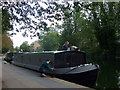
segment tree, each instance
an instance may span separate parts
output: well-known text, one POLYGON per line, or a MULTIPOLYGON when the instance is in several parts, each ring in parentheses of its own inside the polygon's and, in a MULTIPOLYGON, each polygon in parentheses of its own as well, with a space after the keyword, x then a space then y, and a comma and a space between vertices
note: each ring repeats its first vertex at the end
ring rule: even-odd
POLYGON ((19 52, 20 50, 20 49, 17 45, 14 49, 15 52, 19 52))
POLYGON ((12 33, 10 34, 13 35, 16 33, 14 32, 21 32, 21 30, 24 30, 23 36, 29 36, 28 33, 28 32, 34 35, 30 35, 31 38, 35 36, 40 36, 39 31, 44 32, 46 29, 47 31, 48 23, 47 25, 48 20, 52 25, 54 25, 58 23, 53 19, 59 20, 61 19, 60 14, 59 15, 60 12, 59 7, 58 9, 59 5, 57 3, 53 2, 44 2, 40 1, 36 2, 27 2, 21 1, 23 2, 1 2, 2 7, 2 11, 5 11, 4 14, 7 13, 8 15, 7 21, 9 17, 10 21, 11 19, 11 25, 12 23, 13 27, 18 25, 16 24, 19 24, 20 29, 16 27, 17 28, 12 28, 14 29, 12 33), (56 12, 59 11, 59 13, 58 13, 56 12), (45 7, 42 6, 44 5, 45 7), (9 15, 10 13, 10 17, 9 15))
POLYGON ((61 3, 57 4, 56 2, 42 2, 40 1, 36 2, 8 2, 3 2, 2 5, 3 6, 2 9, 4 10, 8 9, 7 10, 12 17, 10 17, 10 19, 12 22, 12 23, 16 22, 19 23, 20 27, 20 29, 17 29, 16 27, 16 31, 19 32, 23 29, 24 31, 23 36, 28 36, 27 31, 28 31, 34 35, 29 37, 31 37, 41 35, 36 31, 39 30, 42 32, 48 32, 49 28, 48 26, 49 26, 47 22, 52 22, 51 25, 56 26, 53 24, 58 24, 56 23, 56 19, 58 23, 59 20, 64 22, 63 27, 63 31, 61 37, 62 37, 61 42, 62 43, 67 40, 71 42, 72 45, 78 45, 81 47, 87 48, 93 46, 97 47, 99 44, 99 48, 104 51, 109 51, 114 52, 116 45, 116 41, 120 36, 119 32, 120 30, 119 20, 120 8, 119 10, 120 3, 118 2, 103 2, 105 3, 99 2, 73 2, 73 4, 68 3, 70 2, 61 3), (42 7, 43 3, 46 7, 42 7), (31 17, 36 17, 32 19, 31 17))
POLYGON ((97 48, 98 46, 96 38, 94 34, 94 28, 91 27, 91 23, 86 17, 84 12, 83 14, 83 9, 80 3, 78 2, 74 2, 73 5, 74 6, 68 5, 68 8, 65 10, 63 11, 67 11, 65 12, 64 13, 68 12, 67 13, 67 14, 68 15, 64 14, 65 15, 63 27, 64 28, 61 36, 61 43, 64 43, 65 41, 69 41, 71 45, 75 45, 79 47, 82 50, 90 51, 97 48))
POLYGON ((0 33, 0 54, 2 51, 2 35, 0 33))
POLYGON ((2 34, 13 29, 13 27, 10 22, 10 19, 11 17, 9 13, 7 8, 3 9, 2 7, 2 34))
POLYGON ((23 42, 20 46, 20 50, 22 50, 24 52, 29 52, 30 51, 30 47, 27 41, 23 42))
POLYGON ((42 46, 44 49, 45 50, 49 51, 54 50, 58 50, 59 46, 59 36, 57 32, 49 32, 43 36, 42 45, 42 46))
POLYGON ((3 9, 1 10, 0 8, 0 23, 2 23, 0 27, 0 34, 1 38, 0 42, 2 42, 1 46, 2 44, 1 48, 2 46, 2 53, 6 53, 7 51, 12 50, 13 46, 12 40, 11 40, 7 31, 10 31, 12 29, 12 25, 10 23, 10 15, 8 11, 8 9, 3 9), (2 14, 1 12, 2 10, 2 14))
POLYGON ((118 3, 111 2, 107 2, 103 4, 104 3, 93 2, 95 3, 91 3, 91 8, 90 6, 92 18, 91 19, 93 24, 92 26, 94 27, 95 31, 95 35, 99 43, 99 47, 104 50, 112 52, 115 52, 116 46, 116 39, 117 41, 116 35, 117 27, 116 29, 116 24, 118 24, 116 17, 117 16, 119 15, 116 14, 116 10, 117 10, 119 6, 118 7, 118 3))
POLYGON ((2 33, 2 10, 0 8, 0 36, 2 33))
POLYGON ((10 38, 9 36, 8 38, 8 33, 4 33, 3 35, 2 33, 2 53, 6 53, 7 51, 12 49, 13 48, 13 44, 11 39, 10 38))
POLYGON ((0 54, 2 50, 2 34, 1 36, 2 32, 2 25, 1 27, 2 23, 2 12, 0 8, 0 54))

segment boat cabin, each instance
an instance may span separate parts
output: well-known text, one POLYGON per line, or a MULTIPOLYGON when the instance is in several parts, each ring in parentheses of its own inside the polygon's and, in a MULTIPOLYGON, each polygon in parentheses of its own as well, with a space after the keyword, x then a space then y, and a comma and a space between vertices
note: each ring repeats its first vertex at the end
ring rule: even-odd
POLYGON ((76 51, 63 51, 61 52, 55 52, 54 55, 54 67, 57 68, 61 68, 72 67, 77 66, 83 64, 87 63, 86 62, 85 52, 84 54, 84 52, 76 51))
POLYGON ((82 64, 86 64, 85 52, 84 54, 84 52, 76 51, 46 51, 42 52, 30 52, 20 53, 16 53, 16 55, 14 57, 13 61, 16 63, 21 64, 23 63, 25 65, 31 65, 37 67, 35 66, 40 66, 40 65, 43 60, 47 60, 47 59, 51 60, 52 63, 50 64, 55 68, 61 68, 72 67, 77 66, 82 64))

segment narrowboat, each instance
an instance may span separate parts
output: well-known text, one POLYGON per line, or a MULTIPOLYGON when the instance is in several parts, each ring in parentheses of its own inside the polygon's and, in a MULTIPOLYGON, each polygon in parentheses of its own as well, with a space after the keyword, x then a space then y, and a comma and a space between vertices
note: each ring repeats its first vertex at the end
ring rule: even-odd
POLYGON ((39 67, 42 61, 44 60, 48 60, 48 59, 52 61, 51 65, 55 68, 54 69, 53 71, 51 70, 47 70, 49 69, 44 70, 44 72, 47 76, 48 75, 62 79, 75 83, 86 86, 91 87, 95 84, 97 78, 99 67, 97 64, 88 64, 86 60, 86 54, 84 52, 78 51, 45 51, 41 52, 31 52, 17 53, 15 54, 12 62, 13 64, 27 68, 39 71, 39 67))
POLYGON ((14 55, 14 53, 12 52, 8 52, 10 53, 7 53, 5 58, 4 59, 6 62, 11 63, 13 59, 14 55))

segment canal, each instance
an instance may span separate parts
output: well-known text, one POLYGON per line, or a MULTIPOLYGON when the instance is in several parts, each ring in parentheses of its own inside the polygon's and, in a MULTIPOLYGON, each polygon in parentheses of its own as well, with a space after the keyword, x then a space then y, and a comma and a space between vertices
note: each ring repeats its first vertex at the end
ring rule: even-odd
POLYGON ((99 88, 103 89, 114 88, 120 88, 120 60, 109 60, 111 59, 107 60, 105 59, 101 60, 93 59, 92 60, 88 60, 90 64, 91 63, 98 64, 100 68, 96 84, 94 87, 95 89, 99 89, 99 88))

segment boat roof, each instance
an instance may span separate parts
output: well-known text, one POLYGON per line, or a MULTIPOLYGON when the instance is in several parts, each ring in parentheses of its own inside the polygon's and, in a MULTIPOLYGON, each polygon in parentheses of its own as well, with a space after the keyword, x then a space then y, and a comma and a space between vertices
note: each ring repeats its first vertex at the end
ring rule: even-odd
POLYGON ((61 51, 47 51, 35 52, 17 52, 20 54, 53 54, 65 52, 82 52, 80 51, 68 51, 65 50, 61 51))
POLYGON ((21 53, 27 54, 30 53, 35 53, 35 54, 39 53, 37 54, 42 53, 40 54, 44 53, 47 54, 48 53, 52 54, 50 53, 56 53, 67 52, 65 51, 41 51, 39 52, 18 52, 21 53))

